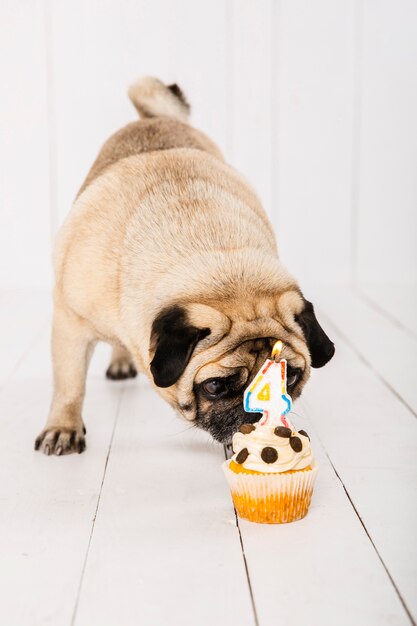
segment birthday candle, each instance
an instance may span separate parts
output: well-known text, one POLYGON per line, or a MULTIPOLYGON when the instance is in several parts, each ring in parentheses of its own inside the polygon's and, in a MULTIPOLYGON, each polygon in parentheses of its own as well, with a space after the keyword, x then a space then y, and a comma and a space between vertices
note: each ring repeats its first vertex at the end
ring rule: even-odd
POLYGON ((272 349, 271 356, 273 357, 280 354, 282 349, 282 342, 281 340, 277 340, 272 349))
MULTIPOLYGON (((269 422, 272 424, 281 424, 292 429, 294 428, 286 415, 291 411, 291 399, 287 392, 287 363, 285 359, 281 359, 278 363, 270 357, 264 363, 256 375, 252 382, 244 392, 244 411, 262 413, 263 415, 259 423, 263 425, 269 422)), ((271 357, 279 355, 282 349, 282 341, 277 341, 274 345, 272 350, 271 357)))

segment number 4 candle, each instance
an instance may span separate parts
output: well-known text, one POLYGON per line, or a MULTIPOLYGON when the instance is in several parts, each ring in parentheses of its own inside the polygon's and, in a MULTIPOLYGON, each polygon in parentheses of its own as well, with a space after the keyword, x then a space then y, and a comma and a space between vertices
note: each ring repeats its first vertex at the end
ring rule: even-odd
POLYGON ((268 422, 272 425, 283 425, 293 430, 293 426, 289 420, 287 415, 291 409, 291 399, 287 392, 287 362, 284 358, 278 362, 272 357, 279 356, 282 349, 282 341, 277 341, 274 345, 272 350, 271 357, 266 360, 252 382, 244 393, 244 409, 248 412, 264 413, 259 424, 264 425, 268 422))

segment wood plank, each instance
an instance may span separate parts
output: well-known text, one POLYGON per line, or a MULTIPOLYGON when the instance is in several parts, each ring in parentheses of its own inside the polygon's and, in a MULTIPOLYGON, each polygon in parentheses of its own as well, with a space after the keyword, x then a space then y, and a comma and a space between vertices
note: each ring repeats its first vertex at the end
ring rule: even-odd
POLYGON ((16 370, 23 359, 40 336, 42 332, 47 326, 49 318, 49 305, 50 296, 45 292, 38 292, 26 290, 0 290, 0 353, 2 357, 0 361, 0 387, 4 385, 8 379, 16 370))
POLYGON ((273 75, 272 64, 277 61, 273 57, 273 0, 264 0, 255 3, 250 0, 231 0, 231 26, 232 66, 229 78, 232 82, 233 92, 233 117, 231 121, 233 132, 233 153, 232 164, 246 176, 258 194, 267 212, 273 217, 272 178, 272 119, 276 112, 272 109, 272 79, 273 75))
POLYGON ((382 313, 391 318, 394 325, 398 324, 404 327, 412 335, 417 336, 417 283, 412 283, 408 284, 402 283, 361 283, 357 290, 361 297, 365 298, 371 305, 380 309, 382 313))
MULTIPOLYGON (((89 381, 84 414, 88 430, 88 447, 85 454, 65 457, 47 457, 32 450, 34 439, 45 422, 51 397, 51 378, 49 373, 49 331, 45 332, 0 392, 0 448, 1 470, 0 495, 0 548, 1 560, 0 573, 1 583, 0 624, 49 624, 69 626, 96 508, 121 391, 121 387, 112 385, 103 378, 89 381)), ((2 352, 3 359, 8 353, 2 352)))
POLYGON ((221 469, 223 447, 212 443, 207 435, 191 428, 189 424, 180 421, 142 378, 137 385, 128 386, 124 394, 90 549, 75 622, 76 626, 96 624, 108 625, 118 623, 128 626, 138 624, 180 624, 184 625, 236 623, 254 625, 254 620, 234 512, 221 469))
POLYGON ((56 139, 56 165, 59 215, 58 223, 63 220, 81 183, 104 141, 121 127, 138 117, 127 96, 127 88, 138 76, 152 74, 168 82, 177 82, 184 90, 192 106, 192 121, 219 142, 222 148, 230 149, 229 119, 231 111, 228 101, 226 16, 223 0, 215 0, 206 4, 186 0, 174 4, 168 0, 153 2, 140 2, 128 0, 115 12, 113 4, 94 0, 86 3, 80 0, 70 3, 50 3, 52 36, 50 53, 55 87, 54 96, 56 139), (204 23, 204 28, 194 27, 204 23))
MULTIPOLYGON (((26 623, 35 616, 34 623, 40 623, 48 618, 55 624, 68 623, 68 617, 74 605, 84 553, 88 542, 86 516, 90 522, 95 514, 92 503, 97 502, 98 487, 94 488, 94 468, 86 463, 87 485, 84 489, 82 472, 77 463, 87 461, 87 456, 60 459, 69 465, 63 471, 57 459, 47 459, 30 452, 34 435, 49 403, 49 390, 45 387, 49 369, 49 328, 19 368, 0 397, 2 414, 8 417, 1 425, 1 458, 7 461, 8 470, 1 491, 2 515, 1 525, 8 524, 1 534, 2 542, 0 548, 5 557, 6 568, 0 571, 8 576, 3 585, 8 599, 0 612, 0 621, 7 623, 13 613, 13 623, 26 623), (30 588, 27 605, 20 607, 15 603, 17 585, 21 588, 30 588), (34 412, 38 414, 36 421, 32 421, 34 431, 27 433, 27 427, 34 412), (80 547, 79 535, 84 537, 83 551, 80 547), (49 469, 51 462, 55 464, 53 477, 49 469), (63 495, 62 484, 71 488, 63 495), (49 572, 38 566, 45 562, 49 572), (26 455, 34 461, 28 465, 26 455), (70 558, 66 554, 67 548, 71 550, 70 558), (63 559, 69 564, 63 568, 63 559), (24 384, 25 394, 20 393, 24 384), (5 491, 5 485, 9 485, 9 491, 5 491)), ((116 544, 106 546, 102 558, 95 557, 95 532, 86 572, 86 580, 93 588, 97 577, 96 568, 103 572, 105 589, 110 589, 120 603, 125 605, 124 611, 132 615, 131 623, 135 623, 137 589, 145 590, 149 580, 141 581, 142 568, 137 565, 141 562, 147 564, 157 551, 153 544, 143 547, 147 539, 142 528, 150 528, 154 520, 152 509, 160 506, 159 494, 145 494, 151 506, 144 516, 131 495, 150 477, 150 471, 145 472, 138 486, 136 482, 136 472, 131 473, 131 468, 135 467, 138 450, 149 467, 155 461, 151 446, 143 450, 140 431, 145 428, 145 435, 155 432, 154 423, 143 419, 142 411, 156 412, 169 422, 163 425, 163 433, 167 435, 165 467, 176 467, 181 490, 178 496, 184 510, 180 513, 169 505, 173 500, 172 495, 164 493, 163 515, 167 512, 166 525, 158 524, 158 532, 174 528, 171 544, 156 538, 168 552, 166 560, 171 567, 169 576, 164 574, 163 583, 169 580, 171 587, 166 605, 157 610, 154 605, 147 609, 154 615, 177 601, 175 592, 197 596, 205 588, 202 573, 192 571, 196 581, 190 586, 187 576, 194 564, 179 568, 178 560, 183 558, 182 545, 188 541, 187 548, 198 556, 213 552, 217 576, 221 578, 226 570, 227 577, 234 580, 236 587, 231 595, 229 610, 235 612, 232 602, 243 588, 247 594, 246 582, 235 562, 240 551, 235 549, 236 537, 230 506, 226 504, 227 491, 220 473, 207 486, 213 505, 210 511, 205 500, 192 500, 196 508, 201 508, 208 518, 199 524, 202 530, 198 538, 205 546, 195 545, 197 540, 192 534, 194 522, 190 526, 188 514, 194 521, 196 514, 187 498, 191 495, 188 466, 184 464, 184 456, 192 449, 192 461, 200 463, 201 475, 209 471, 214 473, 221 461, 221 453, 199 433, 189 432, 184 440, 178 432, 183 426, 149 390, 144 410, 136 405, 136 399, 141 402, 141 393, 133 380, 127 392, 129 396, 123 412, 123 425, 120 437, 114 477, 106 493, 107 479, 102 503, 104 510, 100 507, 96 530, 102 525, 100 544, 116 533, 116 544), (218 547, 212 547, 217 541, 218 526, 224 532, 223 523, 227 526, 230 538, 221 540, 218 547), (221 523, 212 525, 211 510, 226 511, 221 523), (126 544, 131 540, 131 535, 139 534, 141 545, 135 535, 131 544, 121 546, 120 536, 126 531, 126 544), (217 553, 222 549, 227 564, 232 563, 233 575, 217 553), (138 415, 137 431, 131 429, 131 420, 138 415), (126 571, 131 579, 131 589, 125 586, 126 571), (119 515, 117 508, 129 510, 129 515, 119 515), (173 582, 173 569, 179 581, 178 588, 173 582), (115 576, 107 571, 115 567, 115 576), (176 523, 171 523, 171 516, 176 516, 176 523), (235 579, 238 570, 240 578, 239 583, 235 579)), ((323 411, 319 396, 315 396, 313 408, 321 407, 319 413, 313 415, 313 409, 308 405, 309 417, 313 417, 322 438, 320 417, 326 416, 326 434, 334 432, 334 440, 327 448, 334 451, 341 464, 336 466, 343 479, 349 474, 349 491, 355 495, 354 502, 362 516, 364 510, 368 517, 374 510, 373 529, 365 516, 363 518, 379 551, 387 562, 397 563, 405 580, 409 577, 410 588, 415 588, 414 545, 397 515, 398 510, 404 511, 405 522, 410 515, 411 524, 415 524, 415 514, 412 509, 402 508, 403 491, 394 490, 394 481, 399 476, 406 486, 416 484, 412 464, 403 465, 403 471, 395 472, 395 463, 403 457, 416 458, 403 422, 401 422, 401 438, 392 440, 390 429, 382 429, 378 440, 382 445, 374 447, 378 455, 371 461, 377 465, 367 468, 367 481, 365 485, 361 465, 353 466, 344 454, 349 447, 338 445, 340 428, 334 414, 323 411), (385 486, 393 484, 392 516, 382 514, 380 507, 386 492, 385 486), (387 466, 384 443, 389 437, 394 444, 394 461, 387 466), (407 539, 398 549, 393 531, 407 539), (384 554, 380 547, 385 541, 387 545, 384 554), (381 483, 381 471, 385 481, 381 483)), ((350 507, 338 509, 340 499, 340 485, 327 477, 325 490, 319 503, 323 505, 319 526, 323 531, 307 526, 308 541, 318 545, 313 555, 306 546, 306 534, 302 537, 305 565, 313 580, 315 571, 319 572, 321 581, 329 568, 339 585, 355 598, 342 623, 374 623, 381 617, 374 605, 374 592, 368 593, 368 605, 361 595, 357 600, 355 585, 370 575, 368 584, 376 588, 384 599, 380 607, 385 620, 391 619, 391 623, 407 623, 386 588, 380 574, 375 574, 361 542, 356 539, 348 545, 355 552, 356 568, 363 568, 357 583, 351 583, 352 567, 341 574, 333 561, 345 559, 346 555, 337 542, 343 543, 352 533, 352 521, 345 521, 351 514, 350 507), (320 532, 327 534, 326 549, 333 554, 323 557, 320 553, 320 532), (327 509, 331 502, 331 514, 327 509)), ((247 524, 251 531, 246 536, 242 525, 243 540, 261 625, 276 622, 277 617, 285 616, 289 606, 292 612, 287 618, 288 623, 299 624, 298 618, 303 610, 310 611, 306 616, 314 615, 314 611, 324 619, 332 610, 339 611, 345 598, 333 597, 333 587, 329 592, 332 597, 329 608, 324 604, 320 589, 310 590, 311 580, 300 580, 300 574, 290 569, 288 580, 297 580, 297 590, 302 590, 305 607, 299 607, 299 598, 283 592, 278 614, 269 599, 277 596, 276 588, 284 589, 275 570, 276 559, 267 540, 271 531, 267 528, 262 534, 261 547, 251 524, 247 524), (263 552, 270 554, 273 566, 262 556, 263 552), (273 579, 277 587, 269 587, 269 579, 273 579)), ((97 398, 92 399, 91 394, 101 397, 108 438, 110 427, 106 416, 110 402, 114 402, 113 393, 120 394, 120 385, 107 383, 102 378, 108 355, 108 346, 102 346, 93 365, 93 374, 90 378, 86 412, 89 428, 89 454, 92 446, 91 437, 100 456, 109 439, 96 431, 103 428, 101 415, 90 421, 87 417, 98 411, 97 398)), ((83 590, 81 597, 79 623, 95 623, 96 602, 102 605, 102 597, 96 592, 90 597, 87 584, 85 599, 83 590), (84 604, 88 604, 87 611, 83 613, 84 604)), ((326 385, 326 389, 335 388, 334 403, 349 405, 343 398, 343 389, 335 384, 336 380, 345 380, 339 371, 326 385)), ((300 531, 289 541, 290 555, 300 554, 300 531)), ((379 426, 380 403, 369 406, 369 412, 379 426)), ((354 371, 354 365, 346 360, 338 341, 338 354, 350 372, 354 371)), ((314 433, 308 420, 301 415, 299 425, 314 433)), ((337 359, 322 371, 314 373, 318 378, 330 372, 337 359)), ((114 616, 120 607, 114 605, 108 623, 114 623, 114 616)), ((307 519, 292 526, 306 525, 315 511, 313 507, 307 519)), ((227 601, 224 596, 228 588, 224 587, 218 595, 223 603, 227 601)), ((318 395, 319 389, 314 379, 309 388, 318 395)), ((358 453, 366 453, 366 437, 358 453)), ((390 565, 396 584, 399 573, 390 565)), ((149 575, 159 575, 153 563, 149 575)), ((249 612, 245 613, 250 624, 253 620, 249 605, 249 612)), ((282 533, 272 543, 281 545, 282 533)), ((313 502, 314 507, 320 492, 320 484, 313 502)), ((380 405, 385 405, 386 399, 382 396, 380 405)), ((322 464, 327 463, 326 458, 319 458, 322 464)), ((285 560, 285 555, 280 552, 279 559, 285 560)), ((110 456, 109 471, 114 460, 110 456)), ((158 481, 154 489, 162 489, 158 481)), ((413 493, 407 502, 414 502, 413 493)), ((322 588, 329 588, 325 579, 322 588)), ((371 397, 380 398, 376 392, 371 397)), ((403 592, 402 582, 398 587, 403 592)))
MULTIPOLYGON (((166 48, 162 51, 158 50, 157 56, 169 64, 168 77, 179 84, 184 90, 191 105, 191 124, 205 132, 217 143, 227 159, 231 158, 234 111, 232 107, 231 90, 232 72, 230 42, 231 25, 229 20, 228 5, 224 0, 212 0, 208 3, 183 0, 174 4, 168 0, 163 0, 162 4, 164 14, 159 21, 158 29, 163 31, 166 48)), ((160 47, 159 39, 155 44, 155 33, 151 31, 152 46, 160 47)), ((149 46, 143 53, 148 64, 149 46)))
MULTIPOLYGON (((332 362, 316 375, 303 396, 308 413, 314 423, 321 441, 328 450, 340 476, 344 483, 361 518, 409 609, 417 621, 417 541, 415 531, 417 524, 417 421, 414 416, 404 405, 366 365, 336 332, 333 338, 337 345, 336 356, 332 362)), ((359 350, 361 346, 353 332, 354 343, 359 350)))
POLYGON ((274 113, 278 116, 278 128, 274 138, 278 147, 274 149, 274 177, 278 176, 278 195, 274 199, 274 220, 283 261, 300 281, 317 280, 317 275, 326 280, 347 280, 350 276, 351 187, 354 65, 354 0, 341 3, 330 0, 281 0, 273 30, 277 45, 273 63, 279 64, 277 94, 274 113))
POLYGON ((273 626, 279 623, 297 626, 301 624, 337 624, 341 626, 355 626, 362 623, 371 626, 410 624, 407 615, 337 476, 308 416, 296 405, 295 424, 309 433, 320 469, 311 507, 307 517, 295 523, 286 525, 257 525, 242 519, 239 523, 260 626, 273 626))
POLYGON ((347 288, 335 286, 331 288, 319 290, 320 307, 330 319, 333 325, 345 339, 352 344, 357 352, 391 388, 416 415, 417 413, 417 387, 415 383, 415 374, 417 370, 417 338, 412 336, 401 327, 392 323, 392 321, 353 291, 347 288))
POLYGON ((415 270, 417 262, 415 241, 417 228, 415 173, 417 161, 417 121, 415 113, 417 106, 417 75, 415 71, 417 60, 417 3, 413 0, 386 0, 382 2, 363 2, 361 79, 360 146, 358 157, 360 165, 356 273, 354 277, 357 281, 412 282, 416 280, 415 270))
POLYGON ((0 231, 0 286, 9 288, 24 287, 29 288, 49 286, 51 279, 50 256, 51 245, 50 234, 50 203, 48 135, 48 96, 45 46, 44 1, 40 0, 17 2, 6 0, 0 3, 0 32, 2 51, 0 58, 0 78, 2 89, 0 105, 0 213, 2 220, 0 231))

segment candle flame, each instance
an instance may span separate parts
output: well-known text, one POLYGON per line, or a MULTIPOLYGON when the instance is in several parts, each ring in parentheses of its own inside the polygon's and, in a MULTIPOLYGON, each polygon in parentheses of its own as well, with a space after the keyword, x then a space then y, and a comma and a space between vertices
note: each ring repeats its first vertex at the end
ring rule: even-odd
POLYGON ((283 341, 279 340, 273 345, 271 356, 274 357, 275 355, 279 355, 282 349, 282 342, 283 341))

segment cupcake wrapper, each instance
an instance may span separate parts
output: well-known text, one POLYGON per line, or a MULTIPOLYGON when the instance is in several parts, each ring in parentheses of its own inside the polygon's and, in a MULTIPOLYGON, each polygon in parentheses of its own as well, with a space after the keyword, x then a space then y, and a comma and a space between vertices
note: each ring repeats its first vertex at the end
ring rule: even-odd
POLYGON ((230 461, 226 461, 222 466, 230 487, 235 508, 240 517, 259 523, 285 523, 295 521, 302 518, 307 514, 311 499, 318 470, 318 464, 314 462, 311 470, 301 470, 286 474, 254 474, 236 473, 229 469, 230 461))

